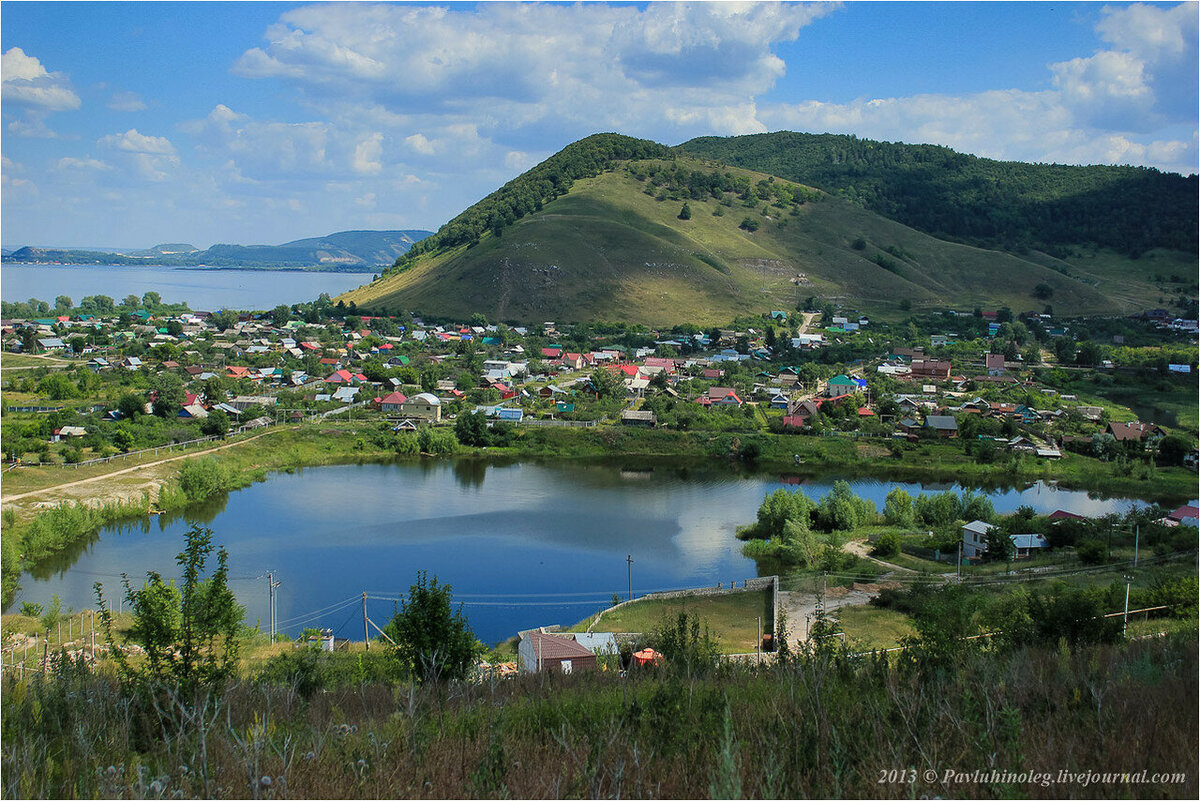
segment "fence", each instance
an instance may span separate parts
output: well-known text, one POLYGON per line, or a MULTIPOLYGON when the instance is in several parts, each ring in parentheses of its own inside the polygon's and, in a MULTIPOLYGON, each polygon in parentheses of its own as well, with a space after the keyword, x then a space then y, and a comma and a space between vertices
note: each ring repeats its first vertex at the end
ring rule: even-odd
POLYGON ((598 425, 598 421, 594 420, 588 421, 545 420, 539 420, 524 418, 520 424, 537 427, 572 427, 593 428, 598 425))
MULTIPOLYGON (((162 451, 169 451, 176 449, 220 439, 217 434, 181 442, 117 454, 107 457, 102 457, 71 463, 60 463, 54 466, 76 468, 96 464, 105 463, 119 459, 125 460, 132 456, 151 454, 157 455, 162 451)), ((244 425, 232 430, 229 435, 235 435, 261 428, 266 428, 275 424, 273 420, 256 425, 244 425)))

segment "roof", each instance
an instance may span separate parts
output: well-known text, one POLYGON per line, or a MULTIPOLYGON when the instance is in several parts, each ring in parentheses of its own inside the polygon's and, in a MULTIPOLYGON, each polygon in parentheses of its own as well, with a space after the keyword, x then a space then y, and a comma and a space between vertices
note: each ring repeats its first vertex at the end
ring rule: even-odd
POLYGON ((996 527, 994 525, 978 520, 962 525, 962 530, 970 531, 974 533, 986 535, 990 531, 996 527))
POLYGON ((926 417, 925 426, 939 430, 957 430, 957 423, 954 417, 947 415, 930 415, 926 417))
POLYGON ((1050 547, 1048 541, 1040 534, 1015 534, 1009 536, 1015 547, 1019 549, 1042 548, 1050 547))
POLYGON ((573 639, 562 636, 549 635, 534 631, 526 635, 534 649, 535 656, 539 659, 574 659, 584 657, 594 657, 594 653, 573 639))
POLYGON ((381 399, 381 404, 402 404, 407 400, 406 396, 397 391, 389 394, 381 399))
POLYGON ((1048 516, 1048 520, 1060 520, 1065 519, 1080 520, 1087 519, 1083 516, 1062 510, 1057 510, 1048 516))
POLYGON ((407 400, 410 402, 418 402, 436 406, 441 406, 441 400, 431 393, 420 393, 407 400))

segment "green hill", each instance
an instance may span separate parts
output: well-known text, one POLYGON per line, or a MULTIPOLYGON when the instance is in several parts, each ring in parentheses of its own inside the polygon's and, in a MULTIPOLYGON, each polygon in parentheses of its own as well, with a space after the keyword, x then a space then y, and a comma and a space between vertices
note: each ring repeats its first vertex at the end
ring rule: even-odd
POLYGON ((1153 169, 1124 166, 1037 164, 998 161, 959 153, 942 146, 881 142, 844 135, 783 132, 732 137, 701 137, 681 144, 679 151, 803 182, 840 196, 857 205, 944 239, 1009 250, 1041 249, 1061 257, 1072 253, 1072 246, 1093 245, 1135 257, 1157 247, 1195 253, 1198 247, 1197 175, 1186 177, 1153 169))
POLYGON ((1008 306, 1018 311, 1052 304, 1059 313, 1119 311, 1142 296, 1112 300, 1096 287, 1102 280, 1040 254, 1029 258, 943 241, 883 217, 846 200, 767 175, 692 158, 640 140, 606 135, 582 140, 497 191, 416 246, 379 280, 341 296, 364 310, 464 317, 479 311, 494 319, 519 321, 616 319, 651 324, 720 323, 736 315, 791 308, 810 295, 842 300, 862 308, 897 311, 902 305, 963 308, 1008 306), (558 160, 587 166, 567 176, 558 160), (656 158, 621 158, 643 152, 662 153, 656 158), (520 214, 512 213, 512 200, 523 198, 520 214), (691 218, 680 219, 685 201, 691 218))

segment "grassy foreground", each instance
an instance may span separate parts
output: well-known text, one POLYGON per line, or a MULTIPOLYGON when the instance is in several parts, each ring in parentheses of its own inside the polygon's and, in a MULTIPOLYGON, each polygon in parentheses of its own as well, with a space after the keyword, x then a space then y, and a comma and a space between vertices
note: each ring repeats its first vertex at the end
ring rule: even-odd
POLYGON ((623 679, 612 671, 426 686, 352 679, 336 686, 247 678, 192 705, 180 704, 167 688, 157 689, 158 709, 106 676, 67 666, 48 677, 4 684, 2 778, 4 797, 406 798, 739 797, 1177 798, 1197 796, 1197 641, 1194 620, 1187 633, 1079 650, 1029 648, 1006 652, 971 651, 949 666, 824 650, 765 667, 723 665, 703 676, 653 669, 623 679))

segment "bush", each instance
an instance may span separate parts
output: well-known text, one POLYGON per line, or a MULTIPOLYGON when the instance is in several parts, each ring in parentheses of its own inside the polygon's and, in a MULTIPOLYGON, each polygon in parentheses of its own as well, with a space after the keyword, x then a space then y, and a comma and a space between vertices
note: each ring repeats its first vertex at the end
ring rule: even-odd
POLYGON ((880 557, 887 557, 894 556, 900 553, 901 545, 899 536, 894 532, 887 532, 881 536, 872 551, 872 555, 880 557))
POLYGON ((225 491, 232 488, 233 478, 231 469, 227 465, 212 457, 185 461, 179 472, 179 482, 181 488, 190 501, 204 500, 218 492, 225 491))
POLYGON ((1076 546, 1076 552, 1080 559, 1085 564, 1101 564, 1107 561, 1108 549, 1103 541, 1096 539, 1088 539, 1079 542, 1076 546))

